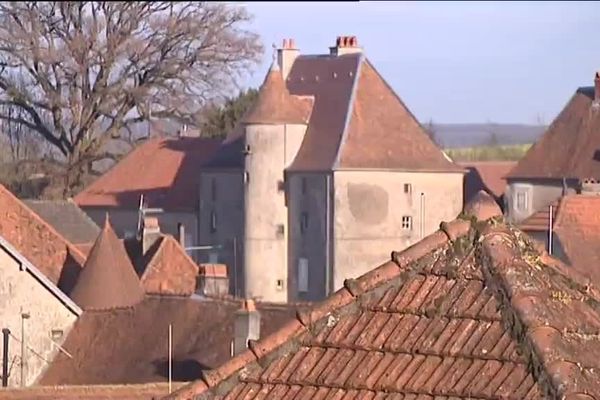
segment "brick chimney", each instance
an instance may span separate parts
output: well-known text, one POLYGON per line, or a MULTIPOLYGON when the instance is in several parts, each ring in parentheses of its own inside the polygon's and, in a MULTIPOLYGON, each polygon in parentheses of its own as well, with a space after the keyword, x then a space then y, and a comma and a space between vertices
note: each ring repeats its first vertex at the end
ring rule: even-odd
POLYGON ((229 281, 227 273, 227 266, 223 264, 199 264, 199 271, 197 294, 212 297, 223 297, 229 295, 229 281))
POLYGON ((160 226, 156 217, 144 217, 142 227, 141 242, 142 240, 142 254, 146 254, 147 252, 152 246, 161 236, 160 226))
POLYGON ((260 336, 260 315, 253 300, 248 299, 243 302, 242 308, 237 311, 235 315, 234 330, 234 355, 237 355, 243 352, 248 346, 248 340, 258 340, 260 336))
POLYGON ((336 40, 336 45, 330 48, 330 55, 339 56, 346 54, 361 53, 362 49, 358 45, 358 39, 354 36, 338 36, 336 40))
POLYGON ((299 56, 300 52, 296 47, 295 40, 290 38, 291 39, 283 39, 282 47, 278 50, 277 55, 278 59, 278 63, 284 80, 286 80, 296 58, 299 56))

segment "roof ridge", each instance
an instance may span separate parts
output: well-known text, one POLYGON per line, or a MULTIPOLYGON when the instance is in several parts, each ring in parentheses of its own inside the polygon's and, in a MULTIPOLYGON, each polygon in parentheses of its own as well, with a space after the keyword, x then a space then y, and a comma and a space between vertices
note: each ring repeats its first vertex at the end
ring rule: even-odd
POLYGON ((271 356, 279 350, 286 347, 285 343, 296 338, 305 333, 309 332, 313 324, 356 300, 359 296, 389 280, 400 276, 409 264, 413 263, 435 250, 467 234, 470 230, 472 225, 469 220, 458 218, 450 222, 440 224, 440 229, 404 250, 399 252, 392 251, 390 260, 358 278, 344 280, 344 286, 322 301, 303 311, 297 311, 296 317, 283 326, 277 331, 257 341, 249 341, 249 349, 234 357, 216 369, 204 372, 199 380, 193 382, 170 395, 165 399, 176 399, 185 398, 202 393, 214 388, 222 382, 234 377, 234 373, 268 355, 271 356))
POLYGON ((26 203, 17 198, 11 191, 7 189, 4 185, 0 184, 0 191, 7 195, 22 208, 29 212, 36 220, 47 228, 51 232, 64 242, 68 252, 81 258, 80 260, 76 260, 79 264, 84 263, 87 257, 72 243, 68 240, 48 223, 40 216, 36 212, 26 205, 26 203))
POLYGON ((169 243, 174 243, 176 248, 184 250, 179 252, 183 255, 187 262, 197 270, 199 269, 198 265, 196 264, 182 247, 180 243, 176 240, 174 236, 169 234, 163 234, 160 239, 160 242, 158 247, 150 259, 146 264, 146 267, 140 278, 140 281, 143 281, 146 277, 150 268, 154 262, 156 262, 158 256, 165 248, 169 243))

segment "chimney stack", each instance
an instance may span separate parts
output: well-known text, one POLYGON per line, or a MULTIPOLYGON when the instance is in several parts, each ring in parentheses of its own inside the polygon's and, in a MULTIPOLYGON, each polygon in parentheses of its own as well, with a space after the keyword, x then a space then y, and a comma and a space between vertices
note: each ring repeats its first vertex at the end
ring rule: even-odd
POLYGON ((587 179, 584 179, 580 181, 581 194, 590 195, 600 195, 600 183, 598 180, 591 178, 587 179))
POLYGON ((363 51, 358 45, 358 41, 356 36, 338 36, 336 40, 336 45, 330 48, 330 55, 339 56, 347 54, 360 53, 363 51))
POLYGON ((147 252, 157 240, 161 237, 161 233, 157 217, 144 217, 143 221, 142 230, 142 254, 146 254, 147 252))
POLYGON ((300 52, 296 47, 295 40, 290 38, 291 39, 283 39, 282 47, 278 50, 277 54, 278 58, 278 62, 282 75, 283 79, 286 80, 296 58, 299 56, 300 52))
POLYGON ((253 300, 248 299, 243 302, 242 308, 236 312, 235 316, 234 335, 234 355, 238 355, 247 349, 249 340, 258 340, 260 336, 260 315, 253 300))
POLYGON ((595 75, 594 84, 595 84, 594 99, 595 102, 600 102, 600 71, 597 71, 595 75))
POLYGON ((213 297, 226 297, 229 293, 229 281, 227 273, 227 266, 223 264, 200 264, 199 267, 198 286, 197 293, 204 296, 213 297))

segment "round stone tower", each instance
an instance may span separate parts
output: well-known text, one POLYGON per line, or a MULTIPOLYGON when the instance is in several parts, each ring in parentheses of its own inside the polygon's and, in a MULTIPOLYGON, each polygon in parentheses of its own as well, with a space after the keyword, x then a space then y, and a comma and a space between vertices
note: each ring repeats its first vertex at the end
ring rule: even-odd
POLYGON ((284 170, 293 160, 303 140, 312 103, 309 99, 291 95, 287 89, 278 64, 274 61, 260 89, 256 103, 243 119, 245 130, 245 149, 244 175, 245 193, 244 250, 245 296, 271 302, 286 302, 288 298, 287 290, 288 274, 287 240, 288 228, 288 213, 286 205, 286 192, 284 176, 284 170))

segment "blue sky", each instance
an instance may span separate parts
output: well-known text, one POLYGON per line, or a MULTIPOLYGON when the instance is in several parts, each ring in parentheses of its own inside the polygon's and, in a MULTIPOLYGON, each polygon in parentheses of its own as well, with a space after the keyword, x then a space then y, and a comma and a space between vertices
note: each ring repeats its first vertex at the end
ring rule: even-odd
POLYGON ((326 53, 338 35, 355 35, 367 56, 420 120, 450 123, 466 122, 535 123, 539 120, 549 123, 565 104, 578 86, 592 85, 594 72, 600 69, 600 2, 370 2, 315 2, 245 3, 245 7, 254 15, 253 29, 261 35, 266 50, 263 63, 246 83, 252 86, 259 86, 271 60, 271 43, 280 44, 283 38, 295 38, 297 46, 305 54, 326 53))

